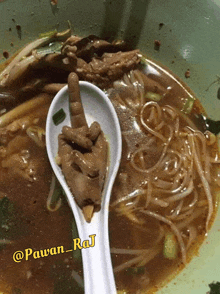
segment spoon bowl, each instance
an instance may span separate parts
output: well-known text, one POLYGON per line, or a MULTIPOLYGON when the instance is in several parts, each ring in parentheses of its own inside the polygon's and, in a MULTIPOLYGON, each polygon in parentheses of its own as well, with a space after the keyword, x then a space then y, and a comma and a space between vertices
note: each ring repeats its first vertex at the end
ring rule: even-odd
POLYGON ((109 157, 109 162, 102 196, 101 211, 95 212, 90 223, 85 221, 82 211, 76 203, 73 195, 70 191, 61 169, 56 163, 55 158, 58 151, 58 136, 61 132, 63 126, 71 126, 70 117, 69 106, 68 85, 60 90, 52 101, 48 114, 46 124, 46 144, 48 156, 52 167, 55 174, 65 192, 71 209, 74 215, 78 230, 80 240, 74 240, 74 246, 73 250, 77 248, 81 249, 82 254, 85 292, 87 294, 111 294, 116 293, 116 289, 115 284, 111 260, 110 252, 108 228, 108 222, 109 202, 114 181, 117 174, 120 162, 122 149, 122 143, 120 126, 118 118, 112 103, 102 90, 88 82, 79 81, 81 99, 88 125, 91 125, 92 121, 97 121, 100 125, 108 143, 109 157), (65 119, 59 124, 55 125, 52 118, 61 108, 66 113, 65 119))

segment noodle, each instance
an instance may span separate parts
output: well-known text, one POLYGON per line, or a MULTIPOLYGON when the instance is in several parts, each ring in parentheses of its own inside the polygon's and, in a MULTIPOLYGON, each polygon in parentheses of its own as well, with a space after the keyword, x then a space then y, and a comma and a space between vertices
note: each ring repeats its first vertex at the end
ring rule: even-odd
POLYGON ((176 201, 184 198, 191 194, 194 188, 192 179, 189 184, 189 186, 186 190, 186 187, 185 190, 184 188, 182 192, 174 196, 173 196, 166 198, 166 201, 170 202, 174 202, 176 201))
MULTIPOLYGON (((199 223, 200 227, 208 229, 213 211, 213 198, 211 194, 212 176, 212 166, 213 162, 219 163, 219 157, 211 157, 209 141, 214 143, 214 139, 198 130, 193 121, 176 107, 162 103, 163 97, 158 101, 147 101, 146 90, 142 76, 137 70, 123 77, 123 83, 117 85, 116 99, 121 102, 115 109, 119 108, 119 117, 122 110, 124 120, 126 109, 121 106, 126 105, 130 106, 134 112, 134 117, 138 117, 137 122, 139 126, 138 132, 142 132, 147 137, 145 141, 139 141, 128 154, 129 163, 125 162, 122 170, 128 170, 126 181, 122 184, 127 186, 128 193, 122 188, 123 194, 117 192, 117 198, 113 190, 116 199, 111 204, 112 210, 117 212, 119 216, 123 215, 136 230, 141 232, 149 229, 150 220, 142 217, 146 215, 155 219, 157 223, 157 242, 152 246, 165 244, 166 224, 175 236, 179 247, 183 264, 187 262, 187 252, 193 244, 199 233, 194 223, 199 223), (121 88, 131 88, 137 95, 132 103, 130 97, 123 96, 121 88), (132 183, 136 187, 132 192, 129 188, 129 176, 137 179, 132 183), (145 98, 140 100, 140 106, 135 101, 140 96, 145 98), (206 221, 198 222, 205 214, 206 221), (189 234, 186 236, 186 229, 189 234)), ((115 267, 114 272, 120 272, 132 266, 143 266, 150 267, 149 263, 153 258, 157 259, 161 249, 156 250, 147 258, 142 256, 141 249, 135 249, 135 246, 122 249, 113 249, 111 253, 122 255, 139 255, 115 267)), ((131 139, 135 138, 135 130, 129 128, 127 123, 127 129, 121 133, 132 147, 131 139)), ((128 117, 132 114, 129 109, 128 117)))
POLYGON ((58 194, 56 189, 57 184, 57 180, 54 174, 53 173, 50 188, 50 189, 46 204, 47 205, 47 209, 52 212, 57 211, 60 207, 62 203, 62 200, 63 199, 59 198, 61 196, 56 194, 58 194), (57 195, 58 196, 58 200, 57 197, 57 195), (55 202, 55 206, 54 204, 55 202))
POLYGON ((114 273, 116 273, 126 269, 136 264, 138 264, 138 266, 142 266, 146 264, 151 260, 158 254, 159 254, 160 250, 161 249, 155 248, 151 249, 146 251, 148 252, 144 251, 143 252, 143 253, 136 257, 120 265, 115 267, 114 269, 114 273))
POLYGON ((209 210, 206 223, 206 230, 208 230, 209 222, 211 218, 213 211, 213 207, 212 196, 211 194, 209 185, 204 175, 204 173, 202 169, 201 164, 199 161, 197 153, 195 149, 195 145, 194 141, 193 136, 191 133, 189 136, 189 140, 192 146, 193 153, 195 164, 197 168, 197 170, 201 178, 202 183, 204 188, 205 194, 206 194, 209 206, 209 210))
POLYGON ((181 250, 183 263, 186 264, 186 249, 182 238, 179 230, 171 221, 160 215, 156 213, 146 210, 140 210, 140 212, 141 212, 155 218, 160 221, 164 222, 164 223, 169 225, 171 229, 176 236, 179 243, 180 249, 181 250))
MULTIPOLYGON (((46 204, 46 213, 55 220, 63 215, 62 210, 65 206, 63 192, 54 175, 51 176, 50 166, 45 168, 48 161, 45 152, 44 128, 47 111, 53 97, 66 83, 69 72, 76 72, 81 80, 87 80, 105 89, 117 112, 121 126, 123 141, 123 151, 119 171, 112 192, 110 207, 110 232, 111 250, 117 287, 129 293, 146 291, 163 277, 163 271, 170 273, 182 263, 186 264, 188 252, 197 238, 205 235, 210 226, 216 201, 214 193, 220 181, 220 176, 217 172, 220 160, 217 150, 217 137, 208 131, 203 132, 205 127, 201 125, 199 103, 186 114, 185 107, 189 97, 196 101, 186 88, 168 72, 148 60, 145 66, 138 64, 137 54, 131 56, 123 49, 93 36, 82 38, 73 35, 63 45, 60 53, 52 47, 36 49, 43 44, 48 44, 52 38, 43 38, 32 43, 19 53, 0 75, 2 102, 10 100, 10 103, 0 109, 0 113, 4 113, 0 118, 0 182, 2 191, 11 190, 11 179, 15 186, 17 179, 21 180, 21 192, 14 188, 19 193, 19 197, 23 200, 22 189, 26 189, 34 194, 39 194, 42 199, 41 207, 46 204), (130 267, 139 274, 129 279, 127 275, 130 267), (168 242, 175 253, 169 255, 169 250, 165 252, 168 242), (132 66, 124 69, 127 61, 131 66, 133 57, 136 61, 132 66), (35 183, 43 175, 42 182, 35 183), (10 173, 16 175, 8 180, 10 173), (23 142, 21 138, 26 138, 27 142, 23 142), (105 53, 108 47, 111 52, 105 53), (24 150, 28 155, 28 161, 25 155, 24 150), (28 175, 30 170, 34 175, 28 175), (32 190, 32 184, 37 188, 32 190), (4 182, 10 184, 4 186, 4 182)), ((83 288, 83 280, 80 275, 81 267, 77 267, 74 260, 73 266, 68 272, 77 287, 83 288)), ((14 239, 9 235, 1 240, 0 244, 14 246, 14 239)), ((60 39, 66 40, 69 30, 62 36, 54 35, 55 40, 60 39)), ((26 206, 29 211, 29 199, 26 206)), ((28 270, 28 277, 33 273, 28 270)), ((4 276, 4 268, 0 274, 4 276)), ((79 236, 74 231, 74 237, 79 236)), ((62 160, 58 156, 56 161, 62 160)))
POLYGON ((153 105, 157 110, 157 114, 159 121, 161 118, 162 114, 161 109, 157 103, 155 102, 149 102, 145 104, 141 110, 140 118, 141 120, 142 125, 143 125, 148 132, 162 140, 164 142, 168 141, 167 140, 165 137, 158 132, 155 131, 146 124, 143 118, 145 109, 150 106, 153 105))

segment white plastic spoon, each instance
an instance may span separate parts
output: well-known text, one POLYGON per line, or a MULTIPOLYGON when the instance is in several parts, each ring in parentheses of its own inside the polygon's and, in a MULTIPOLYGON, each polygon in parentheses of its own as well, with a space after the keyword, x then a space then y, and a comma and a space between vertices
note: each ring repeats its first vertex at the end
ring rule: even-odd
POLYGON ((105 182, 102 198, 101 211, 95 212, 90 223, 86 222, 81 210, 76 203, 73 196, 68 187, 60 167, 56 164, 55 160, 58 150, 58 136, 61 132, 63 126, 66 125, 70 126, 69 100, 68 93, 68 85, 60 90, 52 101, 48 114, 46 124, 46 143, 47 151, 51 165, 56 176, 65 191, 70 206, 73 212, 76 222, 80 239, 81 239, 80 246, 84 240, 89 240, 89 245, 92 245, 92 237, 95 241, 94 247, 85 248, 81 249, 83 261, 84 285, 86 294, 116 294, 116 289, 112 266, 110 253, 108 224, 109 202, 112 188, 120 163, 122 148, 121 132, 118 117, 112 104, 104 92, 92 84, 87 82, 79 82, 81 98, 88 125, 95 121, 99 122, 107 140, 109 145, 109 162, 108 171, 105 182), (54 123, 52 117, 62 108, 66 115, 65 121, 56 126, 54 123))

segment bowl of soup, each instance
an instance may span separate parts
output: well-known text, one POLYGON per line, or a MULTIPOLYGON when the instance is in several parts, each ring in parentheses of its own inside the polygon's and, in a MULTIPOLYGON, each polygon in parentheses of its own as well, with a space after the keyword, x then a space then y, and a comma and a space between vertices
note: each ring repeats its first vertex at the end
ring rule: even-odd
MULTIPOLYGON (((118 294, 171 293, 205 293, 219 287, 220 215, 218 211, 220 176, 219 135, 220 83, 219 37, 220 5, 219 1, 142 1, 71 1, 63 0, 42 2, 5 0, 0 2, 1 17, 0 118, 0 292, 6 294, 16 293, 33 294, 84 293, 83 271, 81 253, 84 245, 95 241, 90 239, 85 243, 79 239, 75 222, 64 193, 50 167, 45 144, 45 123, 50 104, 57 92, 67 84, 68 75, 75 71, 80 80, 89 81, 104 90, 115 107, 121 125, 123 150, 119 171, 113 187, 109 211, 109 233, 112 261, 118 294)), ((63 119, 61 114, 55 118, 57 123, 63 119)))

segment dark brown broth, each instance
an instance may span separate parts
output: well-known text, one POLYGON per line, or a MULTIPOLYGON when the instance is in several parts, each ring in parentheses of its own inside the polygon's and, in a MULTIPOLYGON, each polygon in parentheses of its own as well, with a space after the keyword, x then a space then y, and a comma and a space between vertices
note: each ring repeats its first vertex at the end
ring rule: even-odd
MULTIPOLYGON (((123 154, 121 163, 119 173, 127 173, 128 178, 126 190, 126 195, 140 188, 145 186, 146 177, 144 173, 136 172, 130 165, 130 154, 149 139, 144 130, 136 126, 139 124, 139 115, 135 115, 132 111, 123 107, 118 101, 117 93, 123 99, 127 99, 130 94, 127 86, 122 88, 117 89, 111 93, 111 99, 115 106, 121 122, 124 121, 121 125, 122 131, 129 131, 132 125, 135 126, 135 134, 126 135, 127 139, 123 138, 123 154)), ((160 253, 154 258, 142 269, 143 273, 136 274, 127 269, 120 272, 115 275, 117 285, 118 289, 122 289, 131 294, 136 293, 146 293, 147 290, 159 287, 171 275, 184 267, 180 256, 174 260, 170 260, 164 257, 163 252, 163 238, 160 244, 160 253), (149 277, 149 284, 147 280, 149 277)), ((116 212, 113 207, 110 213, 110 239, 111 247, 115 248, 134 249, 146 249, 154 247, 154 242, 159 234, 159 222, 149 217, 145 220, 149 227, 145 230, 126 217, 116 212)), ((181 111, 186 100, 189 96, 195 97, 188 87, 182 82, 177 79, 170 71, 163 68, 151 61, 147 59, 147 74, 142 76, 145 86, 145 92, 152 92, 160 94, 162 98, 158 103, 161 105, 170 105, 181 111)), ((207 214, 205 210, 204 213, 193 221, 193 225, 197 228, 199 235, 188 253, 187 261, 189 261, 195 251, 201 244, 205 236, 205 226, 207 214)), ((198 118, 198 113, 204 113, 204 110, 197 99, 189 116, 191 126, 198 130, 204 130, 198 118)), ((148 157, 150 167, 158 160, 161 153, 160 146, 152 146, 147 150, 151 152, 148 157)), ((112 254, 113 267, 115 267, 135 257, 135 255, 112 254)), ((118 194, 123 188, 116 180, 112 195, 111 204, 118 198, 118 194)), ((180 127, 188 126, 188 119, 180 118, 180 127)), ((157 209, 157 213, 165 214, 163 209, 157 209)), ((204 192, 199 193, 202 199, 206 199, 204 192)), ((148 210, 155 209, 152 204, 148 210)), ((213 175, 216 173, 216 169, 212 169, 213 175)), ((195 187, 200 183, 195 181, 195 187)), ((172 209, 172 205, 167 212, 168 213, 172 209)), ((184 230, 183 233, 188 234, 184 230)))
MULTIPOLYGON (((36 146, 34 142, 28 139, 28 147, 32 158, 36 158, 37 169, 37 180, 30 184, 25 179, 11 176, 6 169, 0 168, 0 189, 17 207, 19 211, 19 222, 22 228, 21 237, 15 238, 13 242, 0 251, 0 291, 6 291, 3 293, 11 293, 14 288, 21 289, 24 294, 54 293, 54 287, 58 289, 56 293, 73 293, 73 288, 63 288, 65 283, 70 278, 71 268, 81 273, 82 269, 80 262, 73 258, 71 252, 37 259, 31 257, 29 261, 23 261, 19 263, 15 263, 12 258, 13 253, 18 250, 24 251, 27 247, 36 250, 45 249, 62 245, 66 249, 70 249, 72 238, 71 227, 72 215, 64 198, 60 209, 55 212, 49 212, 46 208, 46 201, 49 191, 52 174, 45 150, 36 146), (32 275, 27 279, 27 273, 32 275)), ((120 216, 113 210, 110 214, 110 232, 111 246, 118 248, 129 248, 142 249, 154 247, 154 241, 158 235, 158 222, 148 216, 150 228, 146 233, 142 228, 137 228, 127 218, 120 216)), ((180 266, 181 258, 171 261, 167 259, 161 253, 147 265, 144 275, 135 275, 126 270, 116 275, 117 289, 126 289, 127 293, 136 293, 137 289, 145 290, 157 285, 180 266), (146 276, 150 276, 150 284, 146 285, 146 276)), ((148 60, 148 70, 147 75, 143 75, 146 87, 145 91, 155 92, 164 96, 161 103, 170 104, 181 110, 185 100, 190 95, 194 96, 191 91, 167 70, 148 60)), ((144 184, 145 176, 133 172, 128 166, 129 155, 139 144, 143 144, 147 139, 142 129, 137 132, 127 143, 123 138, 123 154, 120 172, 131 172, 130 184, 126 189, 131 191, 144 184)), ((131 122, 132 114, 129 110, 126 114, 115 104, 121 122, 122 130, 126 131, 132 126, 135 130, 134 120, 138 121, 138 117, 131 122)), ((200 128, 196 114, 203 111, 201 105, 196 101, 191 117, 192 121, 200 128)), ((204 236, 205 215, 204 220, 200 219, 195 220, 195 226, 200 226, 201 240, 204 236)), ((117 265, 127 260, 126 256, 113 255, 113 265, 117 265)), ((117 193, 121 191, 122 187, 116 181, 113 192, 112 201, 117 193)), ((39 126, 45 126, 45 116, 40 119, 39 126)), ((128 96, 129 92, 123 90, 121 95, 128 96)), ((55 80, 63 83, 63 78, 55 80)), ((75 289, 74 293, 82 293, 75 289)), ((21 132, 20 136, 27 136, 21 132)))
MULTIPOLYGON (((25 249, 30 248, 34 251, 37 251, 59 246, 63 246, 65 250, 71 249, 72 239, 72 214, 64 197, 63 196, 61 208, 54 212, 47 211, 46 202, 49 192, 52 176, 52 172, 45 148, 38 147, 24 132, 20 131, 17 135, 27 139, 27 143, 25 147, 30 153, 30 158, 34 160, 35 167, 37 171, 35 180, 30 182, 17 175, 12 174, 2 167, 0 169, 0 191, 6 195, 11 202, 15 204, 16 208, 19 212, 17 222, 21 225, 18 225, 19 235, 12 236, 12 243, 7 245, 0 252, 0 261, 1 265, 0 272, 0 291, 7 293, 14 293, 15 289, 20 289, 22 293, 29 294, 64 293, 63 290, 53 290, 60 287, 58 283, 65 285, 70 284, 71 269, 81 272, 82 270, 80 261, 73 260, 72 252, 59 254, 36 259, 31 256, 28 261, 23 260, 18 263, 13 261, 13 253, 19 250, 25 252, 25 249)), ((45 128, 45 115, 41 117, 38 125, 45 128)), ((65 292, 71 294, 71 288, 65 292)))

